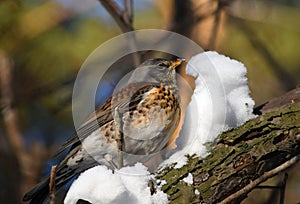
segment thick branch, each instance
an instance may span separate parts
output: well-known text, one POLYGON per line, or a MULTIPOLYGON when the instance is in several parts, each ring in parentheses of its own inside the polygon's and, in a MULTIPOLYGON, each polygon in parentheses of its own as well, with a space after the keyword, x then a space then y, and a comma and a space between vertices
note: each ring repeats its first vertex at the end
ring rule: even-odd
POLYGON ((225 203, 230 200, 230 203, 238 203, 246 197, 249 191, 263 181, 286 169, 299 160, 300 148, 300 105, 299 101, 300 97, 300 89, 296 89, 284 95, 271 101, 260 108, 262 115, 246 123, 240 127, 222 134, 218 139, 215 147, 209 156, 204 159, 200 159, 195 157, 190 157, 188 164, 179 169, 169 168, 161 171, 157 176, 157 178, 168 181, 161 189, 170 196, 171 203, 218 203, 223 201, 225 203), (181 180, 189 173, 193 173, 193 185, 189 186, 181 180), (194 193, 196 188, 200 192, 199 196, 194 193))

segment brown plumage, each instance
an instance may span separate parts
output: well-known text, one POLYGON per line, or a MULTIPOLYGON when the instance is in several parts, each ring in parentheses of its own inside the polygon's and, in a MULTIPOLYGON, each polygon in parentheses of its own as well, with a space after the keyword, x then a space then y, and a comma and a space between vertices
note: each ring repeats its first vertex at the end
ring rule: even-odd
MULTIPOLYGON (((105 165, 113 169, 117 166, 133 164, 137 162, 145 162, 152 156, 163 150, 168 144, 170 137, 174 132, 178 125, 180 117, 180 100, 176 83, 176 73, 174 68, 180 65, 183 60, 179 59, 172 61, 161 59, 153 59, 146 61, 134 71, 127 85, 112 96, 77 130, 77 134, 64 144, 59 153, 70 147, 70 151, 58 166, 56 173, 56 190, 60 189, 75 176, 84 171, 96 165, 105 165)), ((25 202, 31 200, 31 204, 42 203, 48 203, 49 193, 48 185, 49 179, 46 179, 39 184, 26 194, 23 199, 25 202)))

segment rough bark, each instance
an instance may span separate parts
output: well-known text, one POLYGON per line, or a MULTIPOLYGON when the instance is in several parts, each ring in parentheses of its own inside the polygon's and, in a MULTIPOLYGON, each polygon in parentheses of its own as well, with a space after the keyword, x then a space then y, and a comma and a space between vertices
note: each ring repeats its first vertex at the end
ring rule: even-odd
POLYGON ((159 172, 156 177, 162 180, 166 180, 167 184, 162 186, 162 190, 168 194, 171 203, 218 203, 224 201, 224 203, 238 203, 246 197, 249 191, 263 181, 294 164, 299 160, 300 150, 300 88, 297 88, 280 97, 272 100, 256 109, 255 112, 260 115, 254 119, 235 129, 225 132, 217 139, 216 144, 208 157, 202 159, 197 157, 189 156, 188 164, 179 169, 170 167, 159 172), (187 185, 182 179, 188 175, 188 173, 192 173, 193 177, 193 185, 187 185), (242 193, 238 196, 231 196, 242 188, 242 193), (196 188, 200 194, 195 194, 196 188), (252 185, 252 188, 247 188, 252 185))

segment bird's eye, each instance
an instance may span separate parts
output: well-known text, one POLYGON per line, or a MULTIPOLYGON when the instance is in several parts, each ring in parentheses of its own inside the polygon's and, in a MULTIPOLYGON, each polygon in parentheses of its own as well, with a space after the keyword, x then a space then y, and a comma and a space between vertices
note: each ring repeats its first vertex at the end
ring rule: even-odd
POLYGON ((169 67, 169 63, 167 62, 162 62, 158 64, 159 66, 164 67, 169 67))

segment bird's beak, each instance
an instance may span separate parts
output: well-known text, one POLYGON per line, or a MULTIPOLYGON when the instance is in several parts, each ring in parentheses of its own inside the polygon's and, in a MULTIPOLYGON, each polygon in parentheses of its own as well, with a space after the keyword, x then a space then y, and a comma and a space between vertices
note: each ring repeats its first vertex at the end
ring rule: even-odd
POLYGON ((171 63, 169 67, 170 69, 174 69, 180 65, 184 62, 185 62, 185 59, 181 58, 179 58, 173 61, 171 61, 171 63))

